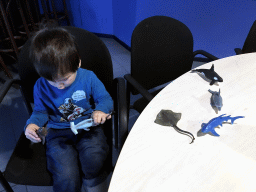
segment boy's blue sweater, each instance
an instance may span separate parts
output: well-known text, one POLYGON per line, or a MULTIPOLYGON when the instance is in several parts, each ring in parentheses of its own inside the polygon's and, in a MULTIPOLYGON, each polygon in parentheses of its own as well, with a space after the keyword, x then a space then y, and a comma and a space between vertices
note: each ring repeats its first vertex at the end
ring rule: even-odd
POLYGON ((93 72, 85 69, 79 68, 77 71, 77 75, 75 81, 68 87, 64 89, 59 89, 49 84, 47 80, 43 78, 39 78, 35 84, 34 89, 34 107, 33 112, 31 116, 28 120, 25 127, 25 130, 28 124, 35 124, 41 127, 47 123, 47 128, 55 128, 57 129, 70 128, 70 122, 74 122, 76 124, 83 120, 87 119, 91 117, 91 113, 95 110, 99 110, 105 113, 110 113, 113 109, 113 101, 111 97, 105 88, 103 84, 97 77, 93 72), (93 102, 90 101, 93 99, 93 102))

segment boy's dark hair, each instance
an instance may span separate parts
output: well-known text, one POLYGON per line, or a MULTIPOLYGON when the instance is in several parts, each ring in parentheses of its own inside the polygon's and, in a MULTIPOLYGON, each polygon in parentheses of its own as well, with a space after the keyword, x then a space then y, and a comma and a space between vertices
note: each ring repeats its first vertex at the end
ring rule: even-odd
POLYGON ((36 70, 40 76, 48 80, 53 81, 59 76, 63 76, 71 72, 76 72, 79 66, 80 56, 74 38, 68 31, 63 28, 59 27, 46 27, 41 29, 34 34, 31 40, 30 53, 30 58, 33 63, 36 70))

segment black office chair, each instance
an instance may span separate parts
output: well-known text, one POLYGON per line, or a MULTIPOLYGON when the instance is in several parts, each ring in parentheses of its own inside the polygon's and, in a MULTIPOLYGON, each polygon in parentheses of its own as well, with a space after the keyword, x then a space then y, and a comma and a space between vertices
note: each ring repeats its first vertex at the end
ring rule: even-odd
POLYGON ((177 78, 191 69, 194 57, 198 54, 202 54, 211 60, 216 60, 218 58, 202 50, 200 50, 193 52, 193 37, 191 32, 187 26, 178 20, 165 16, 155 16, 144 19, 136 26, 132 34, 131 43, 131 74, 127 74, 124 76, 127 81, 127 93, 128 105, 130 105, 130 92, 135 95, 140 93, 143 97, 134 102, 133 106, 130 107, 141 113, 146 106, 150 101, 161 89, 158 89, 150 93, 148 90, 169 82, 177 78))
MULTIPOLYGON (((127 109, 125 87, 125 82, 123 78, 119 78, 113 79, 113 72, 111 56, 105 44, 95 35, 85 30, 75 27, 67 26, 65 27, 75 38, 76 42, 78 45, 82 63, 81 67, 94 71, 97 76, 104 84, 114 101, 114 108, 115 112, 111 119, 113 120, 106 121, 105 133, 108 139, 111 150, 106 168, 111 171, 114 167, 121 149, 128 134, 127 109)), ((48 186, 52 186, 52 179, 50 174, 47 169, 46 162, 45 147, 40 143, 30 145, 30 141, 25 136, 23 131, 6 168, 4 174, 0 173, 0 181, 7 191, 11 191, 8 182, 25 185, 48 186)), ((32 111, 31 103, 33 103, 33 87, 36 81, 39 77, 28 57, 28 49, 31 42, 28 40, 19 54, 18 65, 20 80, 7 80, 0 93, 0 103, 13 83, 18 83, 28 110, 30 115, 32 111)))
POLYGON ((247 53, 249 53, 256 52, 256 20, 255 20, 249 32, 245 41, 242 49, 240 48, 235 48, 234 50, 236 53, 236 55, 247 53))

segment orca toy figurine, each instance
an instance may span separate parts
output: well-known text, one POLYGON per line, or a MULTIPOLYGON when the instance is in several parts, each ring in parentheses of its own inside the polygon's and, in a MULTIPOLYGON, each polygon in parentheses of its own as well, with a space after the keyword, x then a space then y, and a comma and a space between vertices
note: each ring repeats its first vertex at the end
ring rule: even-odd
POLYGON ((211 80, 210 85, 212 85, 216 82, 223 82, 223 80, 214 70, 214 63, 210 69, 200 69, 192 70, 192 72, 198 72, 204 76, 208 79, 211 80))

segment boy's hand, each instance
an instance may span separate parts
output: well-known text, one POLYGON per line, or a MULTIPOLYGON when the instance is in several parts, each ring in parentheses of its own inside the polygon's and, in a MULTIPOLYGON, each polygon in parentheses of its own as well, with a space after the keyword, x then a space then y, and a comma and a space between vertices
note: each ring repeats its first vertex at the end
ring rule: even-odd
POLYGON ((39 136, 38 136, 36 132, 40 127, 35 124, 29 124, 26 129, 25 132, 26 138, 27 138, 33 142, 33 143, 37 143, 41 142, 41 140, 39 136))
POLYGON ((92 115, 93 120, 94 118, 94 122, 96 125, 100 124, 104 124, 106 120, 107 119, 111 119, 111 115, 109 114, 107 114, 101 111, 94 111, 92 115))

